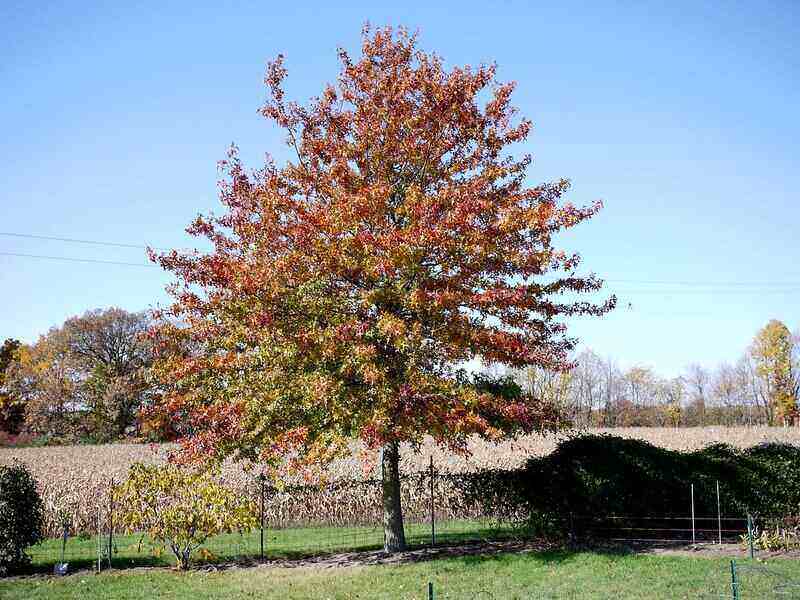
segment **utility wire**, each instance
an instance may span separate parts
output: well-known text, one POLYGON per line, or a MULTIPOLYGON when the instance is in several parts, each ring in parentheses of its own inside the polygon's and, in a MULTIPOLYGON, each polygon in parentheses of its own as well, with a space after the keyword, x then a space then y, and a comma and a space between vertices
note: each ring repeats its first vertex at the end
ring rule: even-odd
MULTIPOLYGON (((665 295, 695 293, 794 293, 800 292, 800 281, 763 281, 759 282, 735 281, 724 282, 720 281, 651 280, 601 278, 608 283, 624 283, 654 285, 666 285, 693 286, 709 288, 739 287, 760 288, 775 288, 773 289, 730 290, 720 289, 694 290, 616 290, 620 294, 648 294, 665 295)), ((128 243, 82 239, 66 237, 46 236, 33 234, 12 232, 0 232, 0 236, 30 239, 137 249, 146 249, 147 246, 128 243)), ((0 255, 77 262, 131 266, 153 267, 157 265, 150 264, 90 259, 5 252, 0 252, 0 255)), ((156 250, 170 250, 166 248, 152 247, 156 250)))
MULTIPOLYGON (((126 243, 102 241, 70 238, 29 234, 5 232, 0 232, 0 236, 14 237, 21 238, 31 239, 85 244, 118 247, 140 249, 147 249, 147 245, 139 245, 126 243)), ((155 248, 153 249, 166 250, 165 248, 155 248)))
POLYGON ((100 264, 124 266, 130 266, 152 268, 158 268, 158 265, 152 264, 114 261, 102 260, 96 259, 78 258, 58 256, 53 256, 6 252, 0 252, 0 256, 22 257, 29 258, 76 262, 100 264))
POLYGON ((725 289, 721 288, 713 289, 691 289, 669 290, 655 290, 651 289, 641 290, 617 290, 613 289, 603 290, 619 294, 636 294, 659 295, 669 296, 674 295, 699 294, 796 294, 800 293, 800 286, 795 288, 751 289, 725 289))
POLYGON ((669 280, 646 280, 624 279, 601 278, 606 282, 619 283, 627 283, 663 285, 705 286, 787 286, 796 287, 800 286, 800 281, 771 282, 765 281, 758 282, 758 281, 747 282, 743 281, 691 281, 669 280))
MULTIPOLYGON (((800 294, 800 287, 795 288, 751 290, 743 289, 717 289, 695 290, 690 289, 672 290, 606 290, 623 297, 627 295, 661 295, 665 296, 678 295, 699 295, 703 294, 722 295, 742 295, 753 294, 757 295, 768 294, 800 294)), ((159 268, 157 264, 138 263, 85 258, 6 252, 0 252, 0 256, 16 257, 84 263, 152 268, 159 268)))

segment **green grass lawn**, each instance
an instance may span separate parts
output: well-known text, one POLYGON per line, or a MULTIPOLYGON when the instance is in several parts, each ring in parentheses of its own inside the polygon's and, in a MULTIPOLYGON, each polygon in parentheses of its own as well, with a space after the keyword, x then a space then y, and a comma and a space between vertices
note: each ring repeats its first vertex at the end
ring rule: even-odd
MULTIPOLYGON (((198 570, 182 573, 163 568, 153 569, 114 570, 98 575, 87 572, 61 578, 37 577, 0 582, 0 595, 4 600, 69 599, 188 599, 192 600, 262 598, 300 599, 427 599, 427 584, 433 582, 436 599, 535 599, 578 598, 582 600, 611 598, 618 600, 653 598, 675 599, 732 598, 730 583, 730 565, 729 560, 671 556, 554 551, 550 552, 457 557, 407 564, 333 568, 270 568, 266 567, 236 568, 209 572, 198 570)), ((759 564, 756 571, 748 571, 747 561, 740 561, 741 599, 800 598, 800 588, 783 587, 791 594, 776 595, 777 586, 800 579, 800 560, 776 559, 768 563, 759 564)))
MULTIPOLYGON (((156 556, 147 542, 140 545, 138 536, 115 536, 113 568, 97 575, 91 571, 97 559, 98 539, 69 539, 65 555, 73 574, 62 579, 45 576, 61 558, 60 540, 49 540, 31 549, 31 577, 0 581, 0 599, 74 598, 111 599, 312 598, 427 598, 427 584, 432 581, 436 598, 529 598, 533 599, 590 598, 638 599, 643 598, 732 598, 729 559, 605 552, 579 552, 563 551, 440 558, 399 565, 360 566, 329 568, 314 567, 230 566, 230 560, 260 555, 260 533, 256 530, 245 535, 229 534, 210 540, 206 547, 214 554, 207 562, 229 563, 218 570, 205 566, 183 574, 167 568, 175 563, 168 551, 156 556)), ((341 528, 313 527, 265 531, 266 559, 292 559, 350 551, 379 549, 382 545, 382 530, 374 527, 353 527, 341 528)), ((742 600, 769 598, 800 598, 800 561, 786 559, 760 563, 738 560, 742 600)), ((499 530, 480 522, 458 521, 438 524, 437 543, 482 539, 496 539, 512 536, 512 530, 499 530)), ((429 524, 406 524, 409 543, 420 546, 431 541, 429 524)))
MULTIPOLYGON (((264 530, 265 559, 298 558, 348 551, 360 551, 378 549, 383 546, 383 528, 371 527, 316 527, 264 530)), ((148 540, 136 535, 118 535, 113 538, 113 566, 118 569, 140 566, 172 566, 176 563, 170 551, 156 552, 148 540)), ((212 554, 204 562, 222 562, 245 558, 260 558, 261 534, 256 530, 245 534, 224 534, 211 539, 203 546, 212 554)), ((437 524, 437 543, 451 543, 470 540, 487 539, 497 540, 506 538, 512 534, 512 529, 492 527, 487 523, 475 521, 450 521, 437 524)), ((70 538, 67 542, 64 557, 72 569, 92 569, 97 562, 99 545, 105 550, 109 539, 83 538, 70 538)), ((57 562, 61 562, 61 540, 51 539, 31 548, 28 552, 32 559, 31 572, 50 573, 57 562)), ((430 525, 423 523, 405 523, 406 536, 411 545, 420 545, 430 543, 430 525)))

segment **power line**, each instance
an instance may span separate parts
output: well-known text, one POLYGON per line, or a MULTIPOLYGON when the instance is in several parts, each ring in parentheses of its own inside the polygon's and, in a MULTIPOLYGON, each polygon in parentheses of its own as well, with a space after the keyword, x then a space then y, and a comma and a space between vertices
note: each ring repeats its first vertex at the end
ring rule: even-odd
POLYGON ((726 289, 722 288, 712 289, 691 289, 669 290, 655 290, 651 289, 641 290, 618 290, 612 289, 604 290, 618 295, 629 294, 663 295, 665 296, 678 295, 721 294, 795 294, 800 293, 800 286, 795 288, 751 289, 726 289))
MULTIPOLYGON (((698 295, 702 294, 725 295, 769 294, 800 293, 800 288, 748 290, 739 289, 729 290, 722 289, 694 290, 606 290, 621 296, 637 294, 656 295, 698 295)), ((59 256, 4 252, 0 252, 0 256, 16 257, 84 263, 120 266, 127 266, 151 268, 159 268, 158 265, 152 264, 115 261, 96 259, 59 256)))
MULTIPOLYGON (((0 252, 0 256, 18 257, 49 260, 117 266, 124 266, 154 268, 160 268, 155 264, 139 263, 83 258, 4 252, 0 252)), ((613 291, 624 298, 624 294, 659 294, 668 295, 676 293, 681 294, 730 294, 734 295, 741 294, 788 293, 800 293, 800 289, 790 289, 786 290, 713 290, 709 291, 687 290, 669 291, 665 292, 650 290, 635 290, 613 291)), ((669 318, 690 316, 695 317, 702 317, 712 316, 717 313, 685 312, 677 312, 641 311, 629 304, 627 311, 623 308, 614 314, 622 314, 634 316, 645 316, 669 318)))
MULTIPOLYGON (((668 285, 691 286, 710 288, 706 290, 616 290, 617 294, 652 294, 657 295, 716 293, 795 293, 800 292, 800 282, 788 281, 750 281, 712 281, 619 279, 609 278, 601 278, 607 283, 624 283, 654 285, 668 285), (724 287, 777 288, 773 289, 729 290, 711 288, 726 288, 724 287)), ((12 232, 0 232, 0 236, 29 239, 136 249, 146 249, 147 245, 142 245, 127 243, 41 235, 35 234, 12 232)), ((149 264, 78 258, 4 252, 0 252, 0 255, 77 262, 131 266, 155 267, 149 264)), ((163 247, 151 247, 156 250, 170 250, 163 247)))
MULTIPOLYGON (((141 249, 147 249, 147 245, 141 245, 117 242, 113 242, 92 240, 61 237, 48 236, 20 233, 4 232, 0 232, 2 236, 40 240, 55 241, 105 246, 141 249)), ((163 250, 166 248, 153 248, 163 250)))
POLYGON ((113 261, 94 259, 57 256, 40 255, 19 253, 4 252, 0 252, 2 256, 20 257, 52 260, 100 264, 123 266, 130 266, 152 268, 158 268, 158 266, 153 264, 113 261))
POLYGON ((663 285, 709 286, 787 286, 796 287, 800 286, 800 281, 771 282, 767 281, 752 281, 748 282, 742 281, 698 281, 662 280, 646 280, 622 279, 602 278, 605 282, 622 283, 629 283, 663 285))

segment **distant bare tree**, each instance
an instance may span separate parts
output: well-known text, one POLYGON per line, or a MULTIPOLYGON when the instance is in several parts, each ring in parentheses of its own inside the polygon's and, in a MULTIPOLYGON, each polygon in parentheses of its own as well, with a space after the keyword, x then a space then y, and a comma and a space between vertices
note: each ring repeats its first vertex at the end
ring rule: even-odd
POLYGON ((592 416, 594 411, 600 409, 603 405, 604 386, 603 381, 604 368, 603 359, 591 350, 585 350, 576 357, 577 367, 572 371, 571 394, 573 399, 574 409, 578 424, 588 426, 593 424, 592 416))
POLYGON ((707 370, 698 364, 690 364, 687 368, 683 378, 687 387, 691 407, 696 413, 699 419, 700 426, 705 426, 706 406, 710 384, 710 377, 707 370))

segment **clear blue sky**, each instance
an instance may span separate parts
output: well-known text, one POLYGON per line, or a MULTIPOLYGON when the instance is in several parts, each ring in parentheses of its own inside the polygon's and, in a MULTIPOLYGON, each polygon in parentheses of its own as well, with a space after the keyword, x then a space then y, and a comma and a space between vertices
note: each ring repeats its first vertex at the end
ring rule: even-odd
MULTIPOLYGON (((691 361, 707 365, 736 358, 767 319, 781 318, 794 330, 800 323, 799 151, 800 147, 800 6, 796 3, 733 3, 399 2, 164 3, 6 2, 0 3, 0 231, 170 247, 188 244, 183 229, 197 212, 217 208, 215 163, 235 141, 250 165, 258 166, 265 151, 285 158, 281 136, 256 113, 264 95, 262 79, 266 61, 281 51, 287 55, 290 95, 303 100, 336 77, 336 45, 356 50, 363 21, 420 28, 422 48, 438 51, 450 64, 498 61, 500 78, 518 80, 517 106, 536 126, 527 148, 536 158, 532 182, 566 176, 573 180, 573 201, 605 200, 605 212, 561 241, 584 254, 586 267, 609 279, 621 302, 616 313, 600 321, 575 321, 573 330, 586 345, 627 365, 644 363, 673 376, 691 361), (642 281, 713 282, 714 287, 647 283, 642 281)), ((163 301, 167 276, 154 268, 66 262, 0 255, 0 338, 12 336, 29 341, 70 315, 111 304, 138 310, 163 301)), ((143 250, 0 237, 0 252, 146 263, 143 250)))

